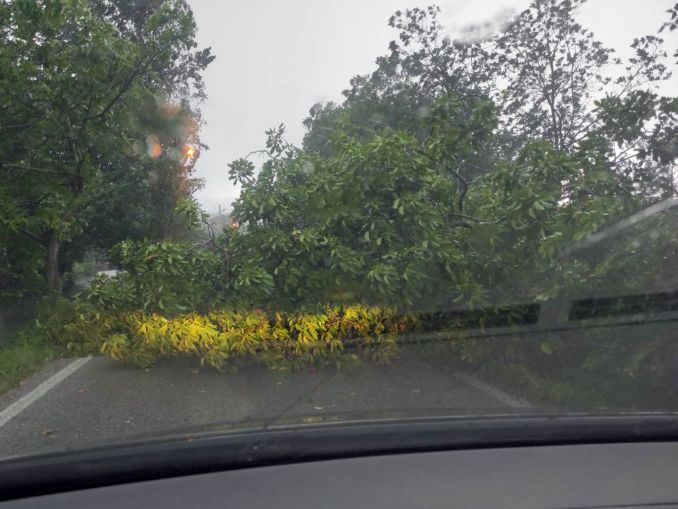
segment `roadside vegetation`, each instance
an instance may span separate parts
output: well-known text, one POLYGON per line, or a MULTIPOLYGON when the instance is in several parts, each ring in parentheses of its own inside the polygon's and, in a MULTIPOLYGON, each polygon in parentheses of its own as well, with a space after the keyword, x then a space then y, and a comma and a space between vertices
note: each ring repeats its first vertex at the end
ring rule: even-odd
POLYGON ((100 353, 143 367, 151 366, 160 356, 197 356, 203 364, 222 370, 228 361, 230 368, 236 368, 239 360, 254 360, 276 370, 288 370, 311 364, 331 364, 339 366, 362 359, 379 363, 389 363, 397 354, 396 335, 411 329, 417 321, 412 316, 399 316, 389 309, 354 305, 345 307, 329 307, 316 313, 279 313, 270 316, 262 310, 246 313, 231 311, 216 311, 205 314, 192 313, 168 318, 159 314, 125 313, 97 317, 81 316, 67 319, 63 324, 49 324, 46 329, 52 344, 62 344, 66 349, 80 353, 100 353), (95 318, 94 325, 88 325, 88 320, 95 318))
POLYGON ((36 333, 35 328, 27 328, 19 331, 12 340, 0 348, 0 395, 17 386, 26 378, 39 369, 46 363, 59 357, 64 350, 53 342, 36 333))
MULTIPOLYGON (((96 0, 19 0, 1 4, 0 93, 4 107, 0 124, 0 235, 0 280, 5 300, 45 293, 58 302, 41 324, 40 335, 72 352, 98 352, 145 367, 164 355, 192 355, 221 370, 236 358, 252 355, 274 369, 321 361, 339 365, 352 356, 385 362, 397 355, 397 335, 434 327, 426 318, 452 308, 483 310, 506 304, 549 300, 582 288, 605 286, 617 292, 635 292, 664 283, 675 261, 675 229, 666 224, 645 239, 642 254, 634 237, 618 240, 612 249, 586 257, 569 255, 572 246, 632 212, 676 195, 678 98, 662 95, 678 55, 660 36, 675 30, 678 5, 667 13, 667 24, 631 40, 632 57, 622 60, 576 20, 584 0, 536 0, 497 34, 448 36, 438 20, 439 8, 398 10, 388 22, 398 34, 371 74, 353 77, 341 103, 315 104, 304 123, 308 131, 300 147, 286 140, 284 125, 267 130, 263 149, 229 164, 228 178, 241 187, 228 227, 215 232, 191 196, 201 184, 192 174, 201 149, 199 104, 205 93, 201 75, 213 58, 208 49, 197 50, 193 15, 184 0, 149 2, 96 0), (89 289, 71 301, 60 299, 74 265, 93 252, 104 252, 120 274, 93 279, 89 289)), ((568 399, 550 379, 560 365, 575 378, 603 365, 605 375, 623 381, 651 376, 671 345, 671 336, 647 344, 640 340, 619 348, 609 343, 611 355, 600 361, 600 342, 460 342, 452 331, 446 340, 450 358, 521 383, 543 386, 552 403, 568 399)))

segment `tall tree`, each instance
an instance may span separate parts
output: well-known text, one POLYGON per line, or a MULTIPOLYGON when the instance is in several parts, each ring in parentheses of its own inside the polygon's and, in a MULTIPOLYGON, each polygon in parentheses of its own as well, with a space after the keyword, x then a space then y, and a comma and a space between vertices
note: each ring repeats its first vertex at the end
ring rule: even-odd
POLYGON ((389 44, 389 54, 377 59, 377 68, 371 75, 354 77, 343 104, 314 105, 305 123, 308 130, 303 146, 327 155, 330 147, 329 140, 334 129, 348 129, 362 136, 369 136, 383 127, 408 130, 422 140, 430 134, 430 126, 423 122, 426 111, 437 98, 451 93, 467 104, 480 97, 492 97, 499 110, 500 129, 497 136, 473 162, 459 169, 469 180, 491 167, 493 159, 516 156, 526 141, 548 139, 557 150, 573 152, 582 144, 600 143, 607 147, 609 171, 626 187, 648 202, 674 195, 675 129, 675 99, 659 95, 658 86, 668 78, 662 39, 651 33, 633 40, 633 56, 625 63, 577 21, 577 12, 586 0, 534 0, 527 9, 520 13, 499 34, 479 40, 452 40, 438 21, 439 10, 435 7, 397 11, 388 23, 399 31, 398 39, 389 44))
POLYGON ((656 84, 668 78, 669 74, 664 62, 666 56, 661 39, 652 34, 634 39, 632 46, 634 54, 625 64, 576 20, 576 12, 587 0, 534 0, 530 6, 516 17, 507 30, 492 42, 496 74, 506 86, 495 95, 502 108, 502 123, 513 139, 548 139, 557 150, 570 151, 591 137, 608 145, 610 169, 641 195, 650 200, 673 195, 670 175, 675 154, 669 156, 664 142, 667 132, 675 122, 671 117, 673 99, 658 96, 656 84))
MULTIPOLYGON (((101 15, 101 6, 117 4, 101 2, 95 5, 83 0, 19 0, 2 4, 2 44, 0 51, 2 108, 0 166, 3 175, 0 192, 4 197, 0 225, 6 245, 6 259, 13 259, 29 242, 44 261, 41 265, 34 264, 30 272, 42 271, 48 289, 57 290, 60 280, 59 255, 64 245, 82 234, 88 226, 87 204, 102 183, 102 169, 120 161, 120 155, 130 151, 143 132, 136 118, 141 107, 158 96, 201 95, 202 83, 199 73, 212 59, 208 51, 195 51, 195 24, 191 11, 184 2, 169 0, 157 3, 142 21, 136 20, 134 35, 120 29, 121 17, 138 11, 134 7, 148 2, 121 2, 111 19, 101 15)), ((157 134, 151 131, 143 134, 147 156, 156 160, 164 151, 157 134)), ((189 140, 194 133, 175 133, 175 138, 189 140)))
POLYGON ((611 83, 612 77, 602 75, 603 67, 613 62, 613 50, 605 47, 595 39, 593 33, 581 26, 574 18, 575 10, 583 4, 585 0, 536 0, 513 21, 507 31, 496 39, 494 56, 497 74, 508 82, 501 94, 504 98, 504 121, 508 129, 528 138, 541 138, 549 140, 556 149, 563 150, 570 148, 585 136, 596 120, 594 109, 595 94, 611 83))
POLYGON ((462 108, 458 114, 463 115, 465 110, 470 111, 472 102, 488 95, 491 76, 485 51, 478 42, 449 39, 438 19, 440 11, 439 7, 431 6, 425 9, 416 8, 396 11, 387 24, 398 31, 398 38, 390 42, 388 54, 377 59, 375 71, 368 75, 353 77, 350 88, 344 91, 345 100, 341 107, 333 104, 315 105, 304 123, 309 131, 304 141, 306 147, 318 150, 327 149, 333 123, 340 121, 344 130, 349 129, 357 134, 368 136, 385 127, 408 130, 423 140, 429 133, 429 128, 423 120, 436 100, 444 95, 453 95, 460 99, 462 108))

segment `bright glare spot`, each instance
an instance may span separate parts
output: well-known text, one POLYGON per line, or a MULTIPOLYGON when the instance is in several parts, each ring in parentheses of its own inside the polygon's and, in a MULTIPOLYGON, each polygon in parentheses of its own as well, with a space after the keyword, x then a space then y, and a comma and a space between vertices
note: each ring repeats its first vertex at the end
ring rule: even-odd
POLYGON ((189 145, 190 146, 186 146, 184 153, 185 157, 188 159, 193 159, 196 153, 196 151, 194 147, 189 145))
POLYGON ((162 148, 159 142, 158 135, 152 134, 146 137, 147 155, 154 159, 158 158, 162 153, 162 148))
POLYGON ((154 145, 150 145, 148 149, 148 156, 154 159, 158 158, 161 154, 162 153, 162 149, 160 144, 152 144, 154 145))

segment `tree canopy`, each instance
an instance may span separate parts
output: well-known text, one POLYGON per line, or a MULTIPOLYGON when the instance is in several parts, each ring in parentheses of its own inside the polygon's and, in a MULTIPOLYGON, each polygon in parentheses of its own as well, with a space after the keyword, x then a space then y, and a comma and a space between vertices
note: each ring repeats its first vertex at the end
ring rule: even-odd
POLYGON ((399 32, 372 74, 353 77, 344 102, 313 105, 305 122, 308 131, 301 149, 285 142, 283 127, 270 130, 260 169, 247 158, 230 164, 230 176, 243 187, 232 213, 240 220, 240 230, 227 232, 222 239, 230 260, 225 277, 236 294, 249 284, 278 304, 336 300, 362 300, 435 308, 457 302, 476 306, 503 299, 546 298, 573 284, 585 285, 633 264, 633 257, 615 257, 616 264, 593 264, 562 257, 569 246, 638 208, 675 195, 676 121, 677 98, 660 96, 657 86, 669 77, 663 40, 653 33, 632 40, 633 56, 625 63, 576 20, 580 0, 536 0, 496 35, 484 40, 451 40, 438 21, 439 8, 398 10, 388 23, 399 32))
POLYGON ((156 1, 62 0, 18 0, 0 4, 0 172, 0 241, 0 280, 3 291, 30 291, 40 287, 58 290, 62 274, 86 247, 96 245, 106 248, 124 238, 161 238, 171 235, 173 210, 184 200, 189 200, 198 183, 191 175, 195 158, 187 157, 186 146, 198 153, 200 116, 196 106, 205 89, 200 74, 213 59, 209 50, 196 49, 194 19, 188 4, 181 0, 156 1))
MULTIPOLYGON (((675 196, 678 98, 662 96, 660 85, 669 78, 670 54, 659 33, 636 35, 631 59, 621 60, 576 19, 584 0, 535 0, 497 33, 486 38, 450 37, 440 23, 438 7, 397 11, 388 22, 399 33, 371 74, 353 77, 341 103, 314 104, 305 123, 308 132, 299 148, 286 140, 284 125, 268 130, 265 149, 229 164, 229 177, 243 189, 231 212, 233 226, 196 244, 167 242, 188 240, 187 228, 201 217, 191 195, 201 184, 192 174, 201 146, 199 102, 205 95, 201 74, 214 57, 195 44, 195 24, 189 6, 182 0, 19 0, 2 4, 0 167, 0 233, 3 288, 58 287, 61 274, 88 248, 108 249, 127 274, 93 287, 92 298, 149 311, 221 305, 276 308, 312 306, 328 302, 383 304, 431 310, 456 304, 482 306, 499 301, 552 297, 574 285, 591 285, 605 277, 658 261, 639 258, 629 242, 611 256, 584 260, 567 255, 579 241, 639 208, 675 196)), ((675 6, 657 32, 675 29, 675 6)), ((671 237, 665 230, 651 242, 671 237)))

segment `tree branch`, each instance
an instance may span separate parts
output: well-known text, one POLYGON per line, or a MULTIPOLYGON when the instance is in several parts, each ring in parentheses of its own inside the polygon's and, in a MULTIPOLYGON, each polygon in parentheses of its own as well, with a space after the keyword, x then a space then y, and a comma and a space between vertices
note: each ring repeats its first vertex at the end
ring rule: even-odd
POLYGON ((442 163, 431 155, 420 149, 415 148, 414 151, 426 157, 430 160, 436 164, 441 164, 448 171, 454 175, 458 182, 459 186, 459 190, 458 207, 460 211, 463 211, 463 207, 465 198, 468 192, 468 183, 464 177, 455 169, 448 166, 442 163))
POLYGON ((151 61, 158 55, 157 51, 152 57, 145 61, 141 59, 133 71, 125 81, 118 92, 104 107, 100 112, 95 114, 96 115, 86 117, 83 122, 90 120, 96 120, 107 114, 110 110, 120 99, 131 86, 134 80, 142 70, 147 68, 151 61))
POLYGON ((27 230, 21 227, 18 227, 17 230, 18 231, 37 243, 43 246, 44 244, 43 240, 38 236, 27 230))
MULTIPOLYGON (((6 163, 1 166, 7 168, 15 168, 21 170, 25 173, 29 172, 61 177, 68 177, 70 178, 74 176, 72 174, 54 171, 36 167, 29 165, 25 165, 13 163, 6 163)), ((20 174, 13 177, 16 178, 22 175, 20 174)))

